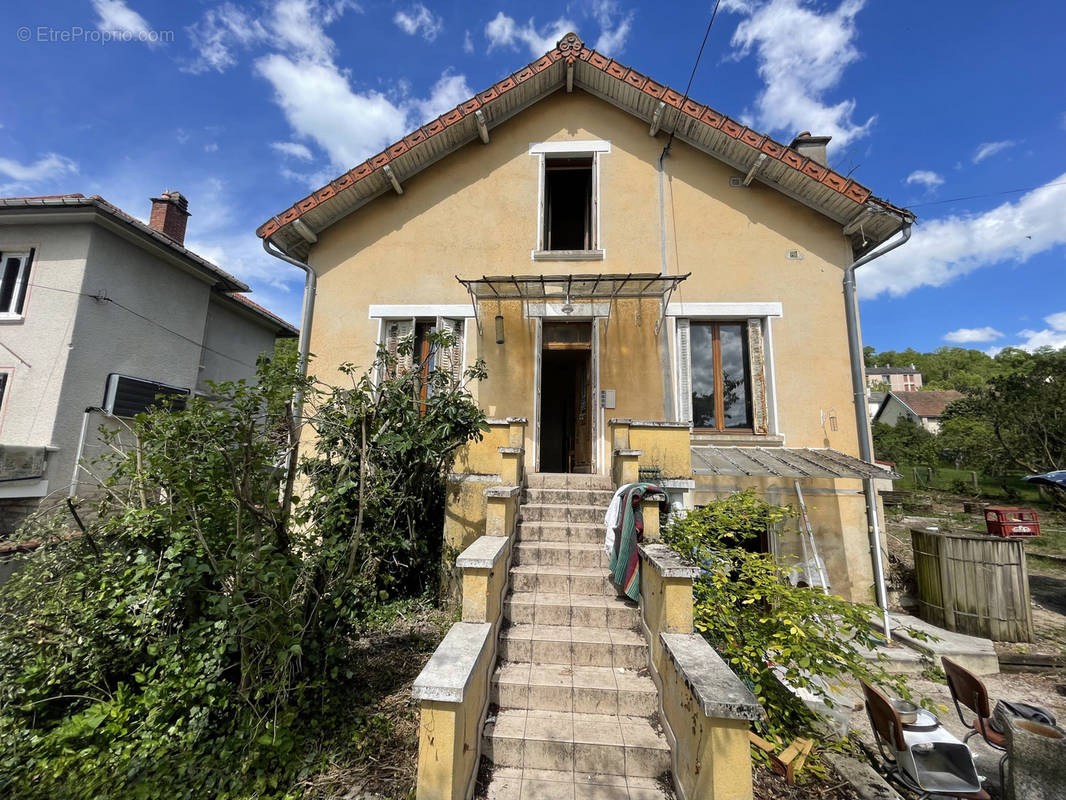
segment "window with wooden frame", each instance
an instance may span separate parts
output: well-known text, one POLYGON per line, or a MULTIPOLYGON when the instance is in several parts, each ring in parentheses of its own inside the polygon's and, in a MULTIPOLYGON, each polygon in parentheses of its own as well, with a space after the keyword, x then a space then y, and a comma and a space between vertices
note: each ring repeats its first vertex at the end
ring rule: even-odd
POLYGON ((21 252, 6 252, 0 253, 0 318, 22 317, 29 282, 30 267, 33 255, 33 250, 21 252))
POLYGON ((677 331, 679 416, 690 423, 696 432, 766 434, 768 430, 765 353, 763 341, 763 321, 760 317, 744 320, 717 320, 677 319, 677 331))
POLYGON ((404 319, 386 319, 382 321, 382 343, 388 353, 396 359, 395 370, 403 374, 418 366, 421 374, 421 390, 423 402, 429 394, 428 379, 430 372, 443 369, 450 374, 454 385, 462 380, 464 360, 464 320, 441 317, 433 319, 414 318, 404 319), (439 349, 429 340, 429 334, 436 331, 444 331, 451 334, 451 346, 439 349), (402 341, 413 338, 412 350, 399 356, 399 346, 402 341))

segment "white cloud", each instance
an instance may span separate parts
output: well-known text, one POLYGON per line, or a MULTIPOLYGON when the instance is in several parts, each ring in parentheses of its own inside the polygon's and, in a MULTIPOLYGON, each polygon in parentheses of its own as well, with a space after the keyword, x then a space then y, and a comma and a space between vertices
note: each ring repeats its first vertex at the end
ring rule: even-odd
POLYGON ((576 27, 571 20, 561 17, 538 30, 532 17, 525 25, 519 26, 514 19, 501 12, 485 26, 485 35, 489 42, 489 51, 501 47, 517 48, 522 44, 527 46, 532 56, 539 56, 554 48, 559 39, 576 27))
POLYGON ((217 142, 212 142, 204 145, 204 151, 210 153, 218 152, 219 146, 217 142))
POLYGON ((267 32, 261 23, 239 7, 229 1, 215 8, 209 9, 201 20, 185 29, 198 55, 194 61, 183 67, 183 71, 199 73, 211 70, 222 72, 237 63, 236 51, 266 40, 267 32))
POLYGON ((469 54, 473 54, 475 49, 474 46, 473 39, 469 30, 466 30, 464 36, 463 48, 464 52, 469 54))
POLYGON ((832 105, 826 104, 825 95, 839 84, 845 68, 862 57, 855 45, 856 31, 855 18, 864 5, 864 0, 843 0, 836 10, 821 13, 803 0, 770 0, 752 3, 745 0, 725 0, 721 9, 744 15, 731 40, 737 60, 754 53, 765 87, 756 98, 753 119, 759 127, 790 137, 805 129, 817 135, 831 135, 839 148, 868 134, 877 116, 871 116, 861 124, 851 121, 857 102, 852 98, 832 105))
POLYGON ((24 164, 13 159, 0 157, 0 175, 10 178, 11 182, 0 185, 0 193, 9 194, 20 191, 25 187, 41 182, 53 180, 78 172, 78 166, 73 160, 55 153, 47 153, 35 162, 24 164))
POLYGON ((1018 336, 1023 337, 1023 341, 1015 346, 1028 351, 1032 351, 1042 347, 1050 347, 1056 349, 1066 348, 1066 310, 1049 315, 1043 319, 1049 327, 1038 331, 1025 329, 1019 332, 1018 336))
POLYGON ((972 159, 973 163, 976 164, 1005 150, 1014 146, 1017 142, 1010 140, 1002 141, 983 143, 976 149, 972 159))
POLYGON ((427 41, 433 41, 443 29, 443 20, 441 16, 435 15, 422 3, 417 3, 408 11, 397 11, 393 19, 395 24, 406 33, 413 36, 420 34, 427 41))
POLYGON ((979 328, 961 328, 945 334, 942 338, 946 341, 958 344, 987 342, 1003 337, 1003 333, 989 326, 979 328))
POLYGON ((236 64, 239 52, 256 46, 264 46, 289 53, 305 60, 330 61, 336 46, 324 30, 348 10, 361 11, 360 7, 349 0, 273 0, 265 13, 254 12, 230 2, 208 10, 198 22, 186 29, 198 57, 182 69, 187 72, 200 73, 211 70, 222 72, 236 64), (268 18, 266 24, 259 21, 260 15, 268 18))
POLYGON ((301 160, 311 161, 312 157, 312 153, 305 145, 294 142, 272 142, 270 147, 283 154, 301 160))
POLYGON ((635 13, 631 10, 623 14, 619 9, 617 0, 593 0, 590 11, 592 16, 600 27, 600 34, 594 46, 596 50, 612 56, 622 53, 627 39, 630 32, 635 13))
POLYGON ((1066 243, 1066 227, 1061 223, 1066 217, 1066 173, 1054 178, 1044 185, 1023 195, 1018 201, 1005 203, 982 214, 949 216, 916 226, 910 242, 876 260, 859 272, 858 282, 861 297, 870 298, 885 293, 899 297, 920 286, 940 286, 979 268, 1010 261, 1023 262, 1035 255, 1066 243))
POLYGON ((96 23, 97 29, 104 32, 121 33, 146 41, 150 41, 151 35, 151 29, 144 17, 127 6, 125 0, 92 0, 92 5, 98 16, 96 23))
POLYGON ((408 106, 412 115, 410 123, 405 123, 410 127, 423 124, 451 109, 470 98, 474 94, 467 84, 464 75, 455 75, 446 70, 430 91, 429 98, 412 100, 408 106))
POLYGON ((905 179, 905 183, 909 184, 920 184, 931 190, 937 188, 945 182, 943 177, 931 170, 915 170, 905 179))

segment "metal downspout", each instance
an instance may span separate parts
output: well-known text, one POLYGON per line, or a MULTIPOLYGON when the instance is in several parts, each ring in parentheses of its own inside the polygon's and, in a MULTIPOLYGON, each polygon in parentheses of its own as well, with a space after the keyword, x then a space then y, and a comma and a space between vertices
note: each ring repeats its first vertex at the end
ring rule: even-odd
MULTIPOLYGON (((843 288, 854 406, 858 433, 860 458, 872 465, 874 460, 863 376, 864 362, 858 324, 855 272, 858 268, 882 256, 907 242, 911 235, 911 222, 905 222, 901 232, 901 238, 882 249, 869 253, 856 261, 844 271, 843 288)), ((891 642, 891 636, 887 604, 887 598, 881 550, 881 538, 874 487, 872 478, 865 478, 863 483, 877 602, 881 609, 886 641, 891 642)))
MULTIPOLYGON (((311 326, 313 318, 317 281, 317 276, 309 265, 287 255, 271 242, 270 238, 263 238, 263 248, 268 254, 304 271, 306 276, 302 310, 302 316, 298 344, 298 372, 302 378, 307 375, 311 326)), ((297 390, 294 399, 294 413, 298 423, 300 418, 302 409, 302 390, 297 390)))

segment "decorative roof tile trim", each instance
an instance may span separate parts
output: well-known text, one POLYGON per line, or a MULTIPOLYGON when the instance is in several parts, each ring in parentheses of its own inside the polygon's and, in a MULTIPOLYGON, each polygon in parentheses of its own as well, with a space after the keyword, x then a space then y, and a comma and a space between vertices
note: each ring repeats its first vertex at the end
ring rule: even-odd
POLYGON ((260 226, 255 233, 261 238, 268 238, 280 229, 324 201, 380 169, 391 160, 414 148, 424 145, 430 139, 485 105, 498 99, 536 74, 542 72, 563 59, 570 65, 580 60, 679 110, 687 116, 722 132, 800 172, 860 205, 871 199, 890 211, 909 216, 910 212, 873 196, 870 189, 839 174, 763 134, 753 130, 709 107, 698 103, 622 64, 586 47, 576 34, 570 33, 561 39, 553 50, 410 134, 292 206, 260 226))

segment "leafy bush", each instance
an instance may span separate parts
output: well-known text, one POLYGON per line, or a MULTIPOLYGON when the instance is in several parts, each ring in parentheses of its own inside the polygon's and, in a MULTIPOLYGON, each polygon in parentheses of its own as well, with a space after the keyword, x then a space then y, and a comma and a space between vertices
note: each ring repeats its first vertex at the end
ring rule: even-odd
POLYGON ((769 505, 750 490, 716 501, 670 522, 663 532, 663 540, 704 567, 694 586, 694 626, 751 687, 767 715, 767 734, 787 741, 809 729, 816 717, 778 678, 775 667, 790 685, 809 691, 832 707, 833 698, 828 688, 841 680, 864 679, 902 697, 910 697, 904 677, 887 673, 881 666, 864 658, 864 650, 883 643, 869 622, 872 609, 811 588, 793 586, 786 578, 789 568, 771 554, 752 551, 758 537, 791 517, 790 508, 769 505))
POLYGON ((878 422, 874 423, 872 427, 873 444, 877 458, 896 463, 907 463, 933 467, 939 464, 939 453, 936 436, 918 423, 908 418, 901 417, 894 425, 878 422))
MULTIPOLYGON (((467 390, 442 373, 393 369, 396 355, 381 353, 373 369, 378 385, 346 365, 350 388, 316 386, 297 377, 290 363, 261 363, 256 384, 230 383, 214 386, 214 399, 192 398, 184 411, 156 411, 138 417, 119 442, 98 519, 77 539, 55 539, 32 555, 0 593, 0 794, 20 798, 222 798, 284 796, 294 777, 315 767, 315 743, 353 713, 349 645, 389 593, 408 596, 431 590, 442 527, 443 481, 454 449, 482 435, 483 417, 467 390), (316 448, 292 471, 299 432, 290 405, 298 388, 308 400, 316 448)), ((481 365, 467 371, 466 381, 484 377, 481 365)), ((438 334, 432 346, 449 347, 445 334, 438 334)), ((411 353, 408 340, 398 354, 411 353)))

